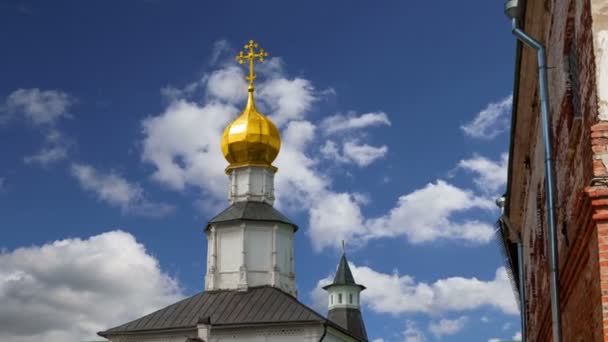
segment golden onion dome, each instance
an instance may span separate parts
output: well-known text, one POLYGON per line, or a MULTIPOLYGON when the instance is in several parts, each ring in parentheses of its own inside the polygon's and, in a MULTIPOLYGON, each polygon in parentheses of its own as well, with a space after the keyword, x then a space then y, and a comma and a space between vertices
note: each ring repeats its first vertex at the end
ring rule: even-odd
POLYGON ((239 167, 248 166, 262 166, 270 169, 276 171, 275 167, 271 165, 279 153, 281 142, 279 131, 272 121, 257 110, 255 106, 253 94, 254 91, 253 82, 256 76, 253 72, 253 61, 257 58, 261 63, 268 54, 261 48, 258 53, 254 52, 258 45, 252 41, 244 47, 249 50, 245 56, 242 51, 236 58, 242 64, 244 60, 248 59, 249 63, 249 76, 246 77, 249 80, 248 99, 246 106, 242 113, 231 123, 225 129, 222 137, 221 144, 222 151, 226 159, 231 164, 227 167, 226 171, 239 167))
POLYGON ((253 98, 253 92, 250 90, 248 101, 245 109, 232 123, 228 125, 224 131, 221 142, 222 151, 226 159, 230 164, 226 170, 244 166, 264 166, 276 170, 271 164, 278 155, 281 143, 279 131, 272 121, 262 114, 258 112, 255 106, 253 98))

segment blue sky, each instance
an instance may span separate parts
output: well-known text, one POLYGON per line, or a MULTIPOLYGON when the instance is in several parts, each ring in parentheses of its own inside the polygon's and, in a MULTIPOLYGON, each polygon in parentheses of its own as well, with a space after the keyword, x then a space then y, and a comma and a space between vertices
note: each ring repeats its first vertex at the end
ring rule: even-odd
POLYGON ((515 45, 500 1, 434 2, 391 1, 382 3, 305 1, 224 2, 166 1, 43 2, 10 0, 0 3, 0 42, 3 47, 0 68, 0 253, 0 317, 48 321, 35 329, 0 319, 6 341, 59 340, 66 337, 91 338, 91 333, 203 289, 206 244, 203 229, 207 221, 226 205, 225 161, 219 150, 219 133, 244 104, 243 70, 231 58, 251 38, 271 53, 271 58, 259 69, 258 106, 278 123, 285 141, 277 163, 277 207, 300 225, 295 244, 299 299, 324 311, 319 286, 334 270, 339 258, 339 241, 345 238, 356 279, 368 287, 364 316, 371 341, 487 341, 493 338, 510 338, 518 332, 518 316, 491 226, 499 214, 492 201, 504 191, 515 45), (64 319, 42 319, 58 309, 64 319), (94 306, 100 310, 80 310, 79 305, 94 306), (69 318, 83 323, 72 327, 69 318))

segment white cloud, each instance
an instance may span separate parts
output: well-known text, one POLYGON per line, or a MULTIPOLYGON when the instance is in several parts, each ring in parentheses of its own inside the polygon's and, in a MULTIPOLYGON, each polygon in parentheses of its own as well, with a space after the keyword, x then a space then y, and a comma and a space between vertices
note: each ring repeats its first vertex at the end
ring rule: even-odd
POLYGON ((347 115, 342 115, 338 114, 333 116, 328 117, 321 122, 320 126, 325 133, 329 134, 338 132, 349 131, 368 127, 384 125, 392 125, 386 113, 382 112, 371 112, 369 113, 365 113, 359 116, 353 114, 347 115))
POLYGON ((281 150, 275 163, 279 169, 275 179, 276 186, 275 195, 277 199, 279 207, 289 208, 292 210, 301 210, 308 208, 324 195, 328 191, 330 184, 330 179, 322 172, 318 170, 318 160, 310 156, 305 152, 307 147, 312 144, 315 137, 316 126, 308 121, 293 121, 287 124, 282 134, 282 143, 281 150))
POLYGON ((489 103, 484 109, 477 113, 474 119, 470 122, 460 127, 466 135, 474 138, 491 139, 503 132, 508 128, 509 122, 508 116, 510 113, 512 102, 512 95, 511 95, 497 102, 489 103))
POLYGON ((372 239, 405 236, 410 243, 426 243, 442 239, 467 241, 475 243, 488 243, 494 236, 492 224, 472 219, 456 219, 454 216, 474 210, 495 210, 495 205, 491 199, 475 195, 472 191, 460 188, 441 180, 437 181, 400 197, 395 206, 384 215, 373 218, 367 218, 362 214, 360 201, 351 193, 324 192, 311 204, 309 225, 313 244, 316 250, 339 245, 342 240, 351 241, 355 246, 372 239))
POLYGON ((260 98, 267 103, 271 110, 270 117, 277 126, 282 126, 292 120, 301 120, 312 105, 317 99, 314 88, 308 80, 300 78, 288 79, 284 77, 279 77, 261 83, 258 88, 260 98))
POLYGON ((506 185, 508 166, 508 153, 503 153, 497 162, 481 156, 475 156, 472 158, 459 161, 458 167, 473 172, 476 176, 474 179, 475 184, 485 193, 493 193, 499 190, 506 185))
POLYGON ((45 133, 45 142, 41 149, 35 154, 23 157, 23 161, 27 164, 36 164, 45 167, 67 158, 69 145, 68 141, 64 138, 62 133, 56 128, 57 124, 61 119, 70 117, 67 109, 77 101, 72 96, 64 92, 56 90, 41 90, 37 88, 30 89, 19 89, 10 94, 6 99, 4 106, 0 106, 0 110, 8 113, 0 118, 0 124, 8 121, 10 117, 16 114, 22 115, 27 121, 40 128, 45 133))
POLYGON ((39 164, 43 166, 49 165, 58 161, 63 160, 67 158, 67 149, 61 146, 56 146, 52 147, 44 147, 36 154, 24 157, 24 162, 27 164, 39 164))
POLYGON ((176 280, 162 271, 156 259, 147 253, 143 245, 139 244, 131 234, 120 231, 112 231, 85 239, 66 239, 39 246, 21 248, 7 252, 0 252, 0 340, 7 342, 54 341, 77 341, 97 339, 96 332, 138 317, 176 301, 183 296, 176 280))
MULTIPOLYGON (((520 341, 522 340, 522 336, 521 332, 517 332, 511 339, 511 340, 516 341, 520 341)), ((505 339, 496 338, 492 338, 487 341, 489 342, 501 342, 507 340, 505 339)))
POLYGON ((326 247, 339 246, 343 240, 348 241, 352 244, 360 244, 362 234, 365 234, 367 229, 364 224, 364 217, 361 211, 360 203, 355 195, 348 193, 341 193, 327 192, 323 195, 318 197, 309 210, 309 232, 315 250, 319 251, 326 247))
POLYGON ((9 113, 21 113, 32 123, 36 125, 47 125, 56 123, 59 119, 64 118, 69 116, 67 110, 75 101, 70 95, 64 92, 55 90, 41 90, 36 87, 31 89, 19 89, 10 94, 6 100, 5 106, 9 113))
POLYGON ((84 190, 94 193, 98 199, 111 205, 119 207, 125 213, 130 213, 149 217, 163 216, 171 212, 174 208, 170 205, 163 203, 155 203, 148 200, 145 196, 142 187, 136 183, 130 183, 119 175, 113 172, 103 173, 88 165, 80 164, 72 164, 71 171, 73 176, 77 179, 84 190))
MULTIPOLYGON (((242 103, 246 94, 246 86, 243 73, 236 66, 226 66, 212 72, 206 81, 200 83, 207 95, 205 103, 201 104, 178 97, 185 96, 183 91, 172 91, 172 100, 166 110, 158 116, 147 118, 142 123, 144 136, 142 160, 156 167, 152 178, 177 190, 183 190, 186 186, 193 185, 212 194, 215 200, 225 199, 228 182, 222 166, 227 164, 221 153, 220 142, 224 128, 239 112, 238 103, 242 103)), ((298 181, 306 180, 316 182, 313 178, 318 178, 307 170, 297 171, 298 165, 290 165, 280 160, 298 161, 310 166, 316 163, 298 152, 306 147, 299 145, 302 139, 308 139, 307 134, 314 134, 314 125, 307 121, 297 121, 316 99, 313 88, 308 81, 296 78, 292 80, 280 76, 281 68, 280 59, 274 58, 269 60, 263 72, 274 77, 264 82, 256 82, 258 106, 268 107, 275 123, 284 125, 282 150, 276 163, 280 169, 294 169, 291 180, 298 181), (300 132, 295 130, 292 126, 306 131, 300 132)), ((289 180, 283 180, 283 184, 294 183, 289 180)), ((276 183, 282 183, 279 175, 276 183)), ((188 95, 194 91, 187 90, 188 95)), ((281 175, 288 174, 282 170, 281 175)))
POLYGON ((492 200, 475 195, 472 191, 460 188, 438 179, 435 183, 430 183, 422 188, 400 197, 396 206, 386 215, 368 220, 365 225, 369 227, 367 238, 390 237, 401 235, 406 235, 411 243, 420 243, 432 241, 439 239, 453 239, 469 241, 477 243, 488 243, 493 237, 493 228, 491 224, 471 219, 458 220, 452 216, 460 213, 464 213, 474 209, 490 210, 496 208, 492 200))
POLYGON ((223 130, 238 111, 236 107, 218 102, 211 102, 203 106, 181 99, 173 101, 160 116, 146 118, 142 123, 144 136, 142 160, 153 165, 155 169, 152 178, 176 190, 182 190, 188 185, 193 185, 207 190, 217 198, 225 198, 227 191, 227 178, 224 172, 224 167, 227 163, 221 153, 220 141, 223 130))
POLYGON ((453 335, 463 330, 468 321, 468 317, 462 316, 456 319, 442 319, 437 322, 431 322, 428 329, 438 339, 446 335, 453 335))
POLYGON ((328 159, 330 159, 337 162, 347 162, 348 160, 341 154, 339 146, 332 140, 327 140, 324 145, 321 146, 320 151, 323 156, 328 159))
POLYGON ((373 342, 384 342, 386 341, 382 338, 377 338, 372 341, 373 342))
POLYGON ((388 151, 388 147, 385 145, 378 147, 371 146, 367 144, 360 144, 357 140, 344 141, 342 147, 342 152, 335 142, 331 140, 327 140, 323 146, 320 149, 321 154, 326 158, 335 162, 346 163, 354 163, 360 167, 364 167, 385 156, 388 151))
POLYGON ((247 85, 242 68, 235 66, 228 66, 226 67, 215 71, 211 73, 207 82, 207 91, 209 96, 232 103, 237 103, 245 98, 247 94, 247 85))
POLYGON ((418 327, 416 323, 413 321, 410 320, 406 321, 406 327, 403 333, 404 342, 422 342, 426 341, 426 338, 423 333, 418 327))
POLYGON ((36 154, 24 157, 23 159, 26 164, 38 164, 41 166, 45 167, 68 158, 68 151, 70 144, 60 131, 55 128, 50 128, 46 133, 45 142, 40 151, 36 154))
MULTIPOLYGON (((275 163, 279 170, 275 179, 276 206, 281 210, 308 211, 310 227, 309 234, 316 250, 338 246, 343 238, 355 245, 361 245, 370 239, 403 236, 415 243, 429 242, 438 239, 451 239, 487 243, 493 234, 491 224, 478 221, 454 218, 471 210, 495 208, 493 201, 477 196, 472 192, 440 181, 401 197, 394 208, 384 215, 370 219, 363 215, 361 196, 354 191, 339 191, 333 188, 331 174, 321 166, 320 158, 332 156, 338 162, 366 166, 387 154, 387 146, 370 146, 362 140, 366 136, 365 128, 377 125, 389 125, 388 115, 381 112, 344 116, 338 115, 320 124, 306 117, 321 94, 316 92, 311 82, 303 78, 287 78, 280 58, 273 58, 262 64, 256 82, 256 95, 260 110, 268 109, 273 119, 281 126, 282 147, 275 163), (327 142, 319 137, 325 132, 342 133, 327 142)), ((208 209, 226 204, 228 180, 223 170, 227 163, 221 153, 220 142, 224 128, 238 113, 243 104, 245 85, 242 72, 231 65, 224 65, 196 83, 197 91, 189 89, 175 91, 166 109, 158 115, 143 120, 142 160, 153 167, 152 179, 180 192, 191 185, 200 190, 205 202, 197 206, 208 209), (204 102, 194 101, 199 90, 204 102)))
MULTIPOLYGON (((506 314, 517 315, 518 310, 507 273, 504 267, 497 268, 494 279, 482 280, 476 278, 452 277, 437 280, 433 283, 419 282, 409 275, 389 274, 378 272, 368 266, 357 266, 351 263, 351 269, 357 282, 368 287, 363 293, 361 299, 364 306, 377 313, 401 314, 406 313, 419 313, 434 314, 474 310, 483 307, 492 307, 506 314)), ((327 293, 321 288, 333 279, 331 275, 318 281, 317 287, 310 293, 315 306, 320 309, 325 307, 327 302, 327 293)))
POLYGON ((358 166, 363 167, 369 165, 378 159, 384 157, 388 151, 388 147, 385 145, 378 147, 371 146, 367 144, 360 144, 355 141, 346 141, 343 146, 343 150, 345 157, 355 162, 358 166))

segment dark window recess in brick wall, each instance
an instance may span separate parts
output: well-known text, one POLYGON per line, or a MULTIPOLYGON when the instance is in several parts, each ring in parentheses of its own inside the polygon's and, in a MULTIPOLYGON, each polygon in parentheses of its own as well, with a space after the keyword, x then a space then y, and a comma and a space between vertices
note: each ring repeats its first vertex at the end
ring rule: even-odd
MULTIPOLYGON (((581 112, 580 89, 579 75, 578 58, 578 53, 577 48, 575 43, 573 42, 566 57, 567 59, 568 85, 568 90, 572 105, 572 112, 571 114, 573 118, 578 118, 582 116, 581 112)), ((572 123, 570 119, 569 125, 570 127, 572 123)))
POLYGON ((544 232, 545 230, 546 215, 545 196, 543 182, 540 182, 537 187, 536 202, 536 210, 537 218, 536 222, 537 224, 534 244, 533 246, 535 254, 542 260, 546 257, 545 250, 545 240, 546 240, 544 232))
POLYGON ((580 89, 579 74, 579 69, 578 50, 574 20, 574 2, 572 2, 569 9, 568 18, 565 30, 564 59, 565 63, 564 67, 567 75, 567 92, 566 96, 569 107, 564 114, 567 115, 567 119, 568 129, 571 129, 573 118, 581 118, 581 111, 580 89))

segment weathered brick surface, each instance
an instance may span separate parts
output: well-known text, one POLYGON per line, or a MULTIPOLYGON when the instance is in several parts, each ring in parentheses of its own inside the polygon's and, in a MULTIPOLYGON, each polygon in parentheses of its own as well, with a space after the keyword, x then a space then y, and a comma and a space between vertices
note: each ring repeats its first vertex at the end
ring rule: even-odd
MULTIPOLYGON (((552 137, 556 193, 556 222, 558 237, 563 341, 608 341, 608 182, 592 182, 593 177, 608 177, 608 121, 599 120, 593 23, 591 2, 604 0, 527 0, 525 30, 544 43, 547 48, 552 137)), ((528 318, 526 335, 530 341, 552 341, 549 281, 547 209, 545 203, 544 159, 542 133, 539 123, 540 114, 535 52, 525 47, 521 62, 518 96, 516 138, 524 143, 514 145, 512 160, 526 163, 512 165, 510 194, 518 203, 510 202, 516 216, 511 219, 521 227, 524 246, 524 264, 525 286, 528 297, 526 311, 528 318)))

